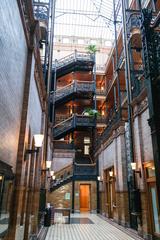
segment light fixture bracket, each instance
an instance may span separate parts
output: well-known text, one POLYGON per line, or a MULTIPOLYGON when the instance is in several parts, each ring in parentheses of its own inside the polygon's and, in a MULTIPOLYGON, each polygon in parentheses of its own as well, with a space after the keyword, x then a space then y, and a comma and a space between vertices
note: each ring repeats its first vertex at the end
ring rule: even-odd
POLYGON ((26 149, 25 153, 28 154, 38 153, 39 152, 39 148, 35 148, 37 149, 26 149))

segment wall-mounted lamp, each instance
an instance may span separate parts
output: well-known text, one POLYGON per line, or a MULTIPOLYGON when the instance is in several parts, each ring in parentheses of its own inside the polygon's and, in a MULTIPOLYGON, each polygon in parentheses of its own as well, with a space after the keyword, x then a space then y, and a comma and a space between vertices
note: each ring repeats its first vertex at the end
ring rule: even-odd
POLYGON ((100 182, 102 182, 103 181, 101 176, 97 176, 97 180, 100 182))
POLYGON ((51 177, 52 176, 54 175, 54 171, 52 169, 50 172, 51 177))
POLYGON ((0 181, 2 181, 3 180, 3 176, 1 174, 0 176, 0 181))
POLYGON ((139 170, 135 170, 137 169, 137 165, 136 162, 132 162, 131 165, 132 170, 136 173, 138 173, 140 178, 141 178, 141 171, 139 170))
POLYGON ((50 176, 47 177, 53 179, 54 173, 54 171, 52 169, 50 172, 50 176))
POLYGON ((46 169, 42 169, 41 172, 45 172, 50 170, 51 166, 52 161, 51 163, 51 161, 46 161, 46 169))
POLYGON ((27 154, 38 153, 40 147, 42 147, 44 136, 43 134, 35 134, 34 137, 34 143, 35 149, 26 149, 25 153, 27 154))
POLYGON ((56 176, 54 174, 52 177, 52 180, 55 180, 56 178, 56 176))
POLYGON ((109 177, 113 177, 113 170, 110 170, 109 173, 109 177))

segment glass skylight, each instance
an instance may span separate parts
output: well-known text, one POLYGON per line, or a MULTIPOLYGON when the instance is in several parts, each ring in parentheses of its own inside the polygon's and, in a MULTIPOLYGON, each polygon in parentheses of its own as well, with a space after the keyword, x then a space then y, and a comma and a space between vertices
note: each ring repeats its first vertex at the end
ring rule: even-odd
MULTIPOLYGON (((71 37, 73 36, 81 38, 90 38, 94 42, 96 38, 99 39, 105 39, 106 43, 113 40, 114 38, 113 12, 113 0, 56 0, 55 26, 55 36, 67 36, 71 37)), ((121 8, 119 0, 115 0, 116 6, 117 18, 120 23, 121 20, 121 12, 120 8, 121 8)))

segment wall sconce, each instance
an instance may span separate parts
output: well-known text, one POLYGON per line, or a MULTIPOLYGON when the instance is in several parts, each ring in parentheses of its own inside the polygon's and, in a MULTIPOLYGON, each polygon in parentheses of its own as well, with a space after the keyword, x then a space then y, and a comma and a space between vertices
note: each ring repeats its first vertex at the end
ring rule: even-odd
POLYGON ((97 180, 100 182, 102 182, 103 181, 101 177, 102 176, 97 176, 97 180))
POLYGON ((52 163, 49 159, 49 161, 46 161, 46 169, 42 169, 41 172, 45 172, 50 170, 51 166, 51 162, 52 163))
POLYGON ((50 172, 50 176, 47 177, 53 179, 54 173, 54 171, 52 169, 50 172))
POLYGON ((141 178, 141 171, 140 170, 136 170, 137 166, 136 162, 132 162, 131 165, 132 170, 136 173, 138 173, 140 178, 141 178))
POLYGON ((50 175, 53 176, 54 175, 54 171, 50 171, 50 175))
POLYGON ((3 180, 3 176, 1 174, 0 176, 0 181, 2 181, 3 180))
POLYGON ((109 173, 109 177, 113 178, 113 170, 110 170, 109 173))
POLYGON ((55 180, 56 178, 56 176, 54 174, 52 177, 52 180, 55 180))
POLYGON ((40 147, 42 147, 44 136, 43 134, 35 134, 34 137, 34 143, 35 149, 26 149, 25 153, 27 154, 38 153, 40 147))
POLYGON ((103 91, 104 90, 104 86, 101 86, 101 90, 103 91))

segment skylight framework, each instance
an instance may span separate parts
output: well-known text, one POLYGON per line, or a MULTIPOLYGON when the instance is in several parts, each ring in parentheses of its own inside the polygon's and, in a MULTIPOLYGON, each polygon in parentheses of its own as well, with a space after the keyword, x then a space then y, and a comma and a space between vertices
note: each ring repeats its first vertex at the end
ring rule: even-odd
MULTIPOLYGON (((99 39, 104 39, 110 41, 114 41, 114 23, 113 4, 113 0, 57 0, 56 1, 55 27, 55 36, 67 36, 69 37, 73 36, 82 38, 99 39)), ((115 0, 117 20, 117 25, 121 23, 121 7, 120 0, 115 0)))

